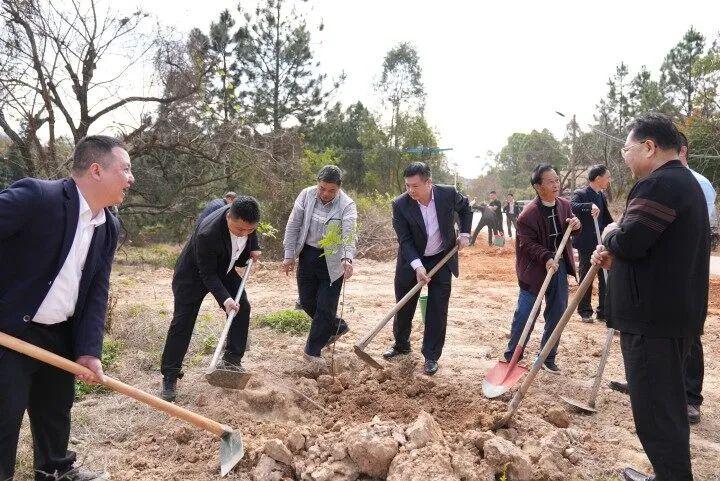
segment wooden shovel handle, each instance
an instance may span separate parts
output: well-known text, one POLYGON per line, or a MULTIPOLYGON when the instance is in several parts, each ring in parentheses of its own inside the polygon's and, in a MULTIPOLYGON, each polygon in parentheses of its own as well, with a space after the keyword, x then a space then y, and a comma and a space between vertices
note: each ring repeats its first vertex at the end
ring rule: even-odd
MULTIPOLYGON (((146 392, 110 377, 104 375, 103 385, 115 391, 128 396, 149 406, 192 424, 221 438, 226 432, 232 432, 232 428, 183 408, 175 404, 167 402, 146 392)), ((4 333, 0 332, 0 345, 17 352, 46 363, 75 375, 93 375, 91 370, 77 363, 4 333)))
MULTIPOLYGON (((373 330, 355 344, 361 349, 364 349, 367 345, 393 317, 425 284, 417 283, 392 309, 376 326, 373 330)), ((454 256, 458 250, 458 246, 455 246, 433 267, 427 275, 431 278, 441 268, 446 264, 448 260, 454 256)))

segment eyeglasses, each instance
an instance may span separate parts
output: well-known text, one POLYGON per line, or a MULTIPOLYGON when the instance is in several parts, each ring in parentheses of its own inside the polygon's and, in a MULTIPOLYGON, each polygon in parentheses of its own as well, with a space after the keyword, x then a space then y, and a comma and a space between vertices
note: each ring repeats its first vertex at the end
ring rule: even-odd
POLYGON ((644 144, 647 141, 643 141, 629 146, 623 147, 620 150, 621 155, 624 159, 629 150, 634 147, 640 145, 644 144))

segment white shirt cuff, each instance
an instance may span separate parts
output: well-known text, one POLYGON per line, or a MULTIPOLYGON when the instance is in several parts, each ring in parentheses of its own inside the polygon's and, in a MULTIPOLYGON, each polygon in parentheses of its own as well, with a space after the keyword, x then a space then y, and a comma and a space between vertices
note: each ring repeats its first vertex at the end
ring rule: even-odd
POLYGON ((413 269, 414 270, 415 270, 419 267, 422 267, 423 265, 420 259, 418 258, 416 259, 414 259, 410 264, 413 269))
POLYGON ((470 238, 470 234, 468 233, 460 233, 460 237, 470 238))

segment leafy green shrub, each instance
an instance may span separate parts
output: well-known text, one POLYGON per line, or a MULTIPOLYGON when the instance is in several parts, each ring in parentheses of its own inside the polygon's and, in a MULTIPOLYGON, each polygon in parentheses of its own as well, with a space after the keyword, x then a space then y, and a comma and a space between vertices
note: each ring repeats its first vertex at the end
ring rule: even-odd
POLYGON ((300 335, 309 332, 311 324, 311 319, 302 311, 286 309, 259 317, 258 324, 262 327, 268 327, 285 333, 289 333, 295 335, 300 335))

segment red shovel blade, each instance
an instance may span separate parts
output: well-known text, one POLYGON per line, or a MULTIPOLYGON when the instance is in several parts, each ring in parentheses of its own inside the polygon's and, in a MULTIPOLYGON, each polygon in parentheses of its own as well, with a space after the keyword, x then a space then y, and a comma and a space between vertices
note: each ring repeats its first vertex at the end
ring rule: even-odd
POLYGON ((483 394, 488 398, 494 398, 499 396, 511 389, 528 370, 528 368, 524 366, 501 360, 492 368, 488 371, 483 382, 483 394))

